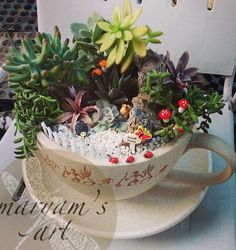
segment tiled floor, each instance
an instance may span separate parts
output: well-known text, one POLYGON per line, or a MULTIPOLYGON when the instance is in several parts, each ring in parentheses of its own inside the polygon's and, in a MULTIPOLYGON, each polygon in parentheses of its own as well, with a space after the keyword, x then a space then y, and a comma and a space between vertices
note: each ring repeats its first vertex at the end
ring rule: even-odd
MULTIPOLYGON (((36 0, 0 0, 0 66, 4 63, 5 57, 9 49, 12 45, 19 46, 21 41, 20 39, 26 35, 29 35, 32 39, 35 35, 35 32, 37 32, 37 11, 36 0)), ((0 117, 5 114, 5 111, 11 112, 12 107, 13 105, 12 94, 7 87, 7 79, 6 79, 0 83, 0 117)), ((210 82, 210 87, 215 89, 222 93, 224 81, 224 77, 216 75, 204 74, 205 78, 210 82)), ((236 75, 234 81, 235 88, 234 86, 233 92, 236 92, 236 75)), ((5 131, 0 128, 0 139, 5 131)))

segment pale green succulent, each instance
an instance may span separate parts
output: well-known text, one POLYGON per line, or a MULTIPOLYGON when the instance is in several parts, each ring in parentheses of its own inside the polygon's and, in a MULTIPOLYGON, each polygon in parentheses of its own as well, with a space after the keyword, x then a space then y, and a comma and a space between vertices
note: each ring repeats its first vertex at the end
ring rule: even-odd
POLYGON ((97 108, 98 106, 102 114, 102 116, 98 119, 97 119, 98 115, 94 113, 91 117, 95 119, 93 120, 97 120, 97 124, 93 129, 97 132, 104 131, 109 129, 116 130, 121 132, 125 132, 127 129, 127 120, 120 116, 117 106, 116 106, 112 104, 107 101, 103 100, 100 100, 96 102, 97 108))
POLYGON ((95 42, 100 45, 100 52, 107 52, 108 56, 107 61, 107 66, 108 68, 115 63, 117 65, 121 64, 121 70, 122 74, 125 70, 127 70, 131 63, 133 59, 135 52, 138 56, 142 57, 146 56, 147 52, 146 46, 148 42, 156 43, 160 43, 160 41, 154 37, 159 36, 163 33, 159 32, 152 32, 148 26, 144 25, 133 27, 133 25, 142 13, 142 8, 139 9, 132 13, 131 5, 130 0, 124 0, 124 4, 122 10, 120 7, 116 7, 112 15, 112 21, 99 21, 98 24, 99 28, 103 30, 104 32, 98 40, 95 42))

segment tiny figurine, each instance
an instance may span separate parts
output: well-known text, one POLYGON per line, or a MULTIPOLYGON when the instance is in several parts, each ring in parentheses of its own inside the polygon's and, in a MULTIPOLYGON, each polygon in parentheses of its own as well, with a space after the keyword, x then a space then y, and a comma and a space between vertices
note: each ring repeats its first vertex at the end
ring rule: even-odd
POLYGON ((183 113, 184 112, 187 107, 188 109, 189 103, 186 99, 180 99, 178 102, 178 107, 179 105, 178 111, 179 113, 183 113))
POLYGON ((133 163, 135 159, 134 156, 130 155, 132 156, 128 156, 128 158, 126 160, 127 163, 133 163))
POLYGON ((173 128, 173 130, 179 130, 177 131, 181 134, 185 132, 186 131, 182 128, 184 127, 180 127, 175 124, 173 128))
POLYGON ((101 76, 103 73, 103 71, 99 68, 94 68, 92 71, 92 75, 95 76, 93 75, 97 75, 101 76))
POLYGON ((122 104, 120 111, 120 113, 124 118, 128 119, 129 117, 129 113, 131 109, 131 106, 127 104, 122 104))
POLYGON ((152 158, 153 157, 153 153, 151 151, 147 151, 144 156, 146 158, 152 158))
POLYGON ((101 68, 103 72, 106 72, 107 70, 106 65, 107 67, 107 60, 105 59, 101 59, 103 60, 100 60, 98 64, 101 68))
POLYGON ((170 110, 166 109, 164 109, 160 111, 159 116, 163 121, 163 122, 168 123, 170 119, 171 115, 172 114, 170 110))
POLYGON ((118 159, 117 157, 113 157, 113 156, 109 158, 109 162, 116 164, 117 164, 119 160, 118 159))
POLYGON ((87 136, 88 132, 88 128, 87 124, 86 124, 82 121, 78 121, 75 127, 75 131, 77 135, 82 136, 80 137, 85 138, 87 136))
POLYGON ((138 129, 133 133, 136 135, 140 138, 141 138, 142 141, 150 140, 152 137, 152 135, 149 130, 143 127, 144 126, 139 126, 138 129))

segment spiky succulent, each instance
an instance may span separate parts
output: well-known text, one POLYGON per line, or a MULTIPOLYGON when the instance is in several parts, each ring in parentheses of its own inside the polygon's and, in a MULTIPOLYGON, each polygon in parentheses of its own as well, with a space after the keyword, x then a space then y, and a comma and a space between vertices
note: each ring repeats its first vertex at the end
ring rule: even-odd
POLYGON ((69 87, 69 92, 71 96, 72 99, 66 97, 64 98, 64 102, 62 105, 63 110, 67 111, 57 117, 57 123, 63 123, 67 121, 71 121, 71 127, 74 132, 75 128, 77 120, 78 120, 82 121, 90 126, 93 126, 93 121, 89 115, 90 112, 94 112, 95 111, 99 113, 101 112, 97 106, 89 106, 83 107, 82 104, 82 99, 86 93, 86 91, 82 90, 77 93, 74 87, 69 87))
POLYGON ((112 15, 112 21, 99 21, 98 24, 99 28, 106 32, 101 35, 101 37, 95 42, 100 45, 100 52, 108 52, 107 65, 108 68, 115 63, 115 64, 119 65, 121 62, 121 70, 122 74, 125 70, 127 70, 133 59, 135 52, 138 56, 142 57, 146 56, 147 51, 146 46, 148 42, 157 43, 161 42, 155 38, 163 33, 161 32, 152 32, 150 28, 145 25, 134 27, 132 27, 141 14, 142 12, 142 7, 133 13, 132 14, 132 10, 130 0, 124 0, 124 4, 122 10, 120 7, 116 7, 112 15), (149 35, 146 37, 147 33, 149 35))
POLYGON ((95 75, 94 78, 96 87, 97 85, 97 90, 94 90, 94 93, 100 98, 109 102, 117 105, 125 103, 129 100, 126 96, 125 91, 126 86, 130 84, 136 80, 129 75, 125 76, 123 73, 121 76, 117 66, 113 64, 112 68, 109 69, 101 75, 95 75))
POLYGON ((69 44, 69 39, 66 39, 62 44, 60 30, 56 26, 54 36, 46 33, 38 33, 36 37, 36 45, 32 43, 31 39, 27 38, 22 41, 22 50, 21 52, 14 48, 10 52, 7 58, 7 62, 4 69, 10 73, 9 78, 10 86, 20 84, 24 86, 31 86, 47 88, 57 83, 58 81, 69 84, 75 84, 80 85, 88 81, 87 74, 90 71, 92 64, 84 54, 78 54, 78 43, 75 41, 70 49, 69 44))
POLYGON ((170 76, 164 79, 164 84, 170 83, 175 84, 176 84, 177 88, 182 89, 186 88, 188 84, 188 83, 192 82, 193 83, 206 84, 206 82, 204 82, 203 78, 200 78, 197 74, 198 69, 194 67, 186 68, 189 60, 189 53, 185 51, 181 56, 177 64, 176 69, 174 65, 174 64, 170 59, 170 55, 168 51, 167 54, 165 58, 166 69, 170 72, 170 76))

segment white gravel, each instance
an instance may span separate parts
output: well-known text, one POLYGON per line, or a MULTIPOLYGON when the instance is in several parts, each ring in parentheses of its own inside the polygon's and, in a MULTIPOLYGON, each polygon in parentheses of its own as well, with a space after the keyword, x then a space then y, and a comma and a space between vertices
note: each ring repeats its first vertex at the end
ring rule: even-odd
MULTIPOLYGON (((163 144, 160 137, 154 137, 150 140, 145 142, 146 143, 137 144, 135 148, 135 152, 132 151, 127 143, 124 143, 127 133, 119 132, 112 130, 108 130, 100 132, 94 132, 90 130, 87 137, 81 137, 72 133, 68 127, 64 125, 60 125, 57 129, 57 142, 63 147, 74 152, 82 155, 88 157, 93 157, 101 159, 109 159, 110 156, 114 156, 120 158, 125 158, 130 155, 139 154, 148 150, 154 150, 159 147, 163 144)), ((55 135, 55 129, 54 132, 55 135)))

